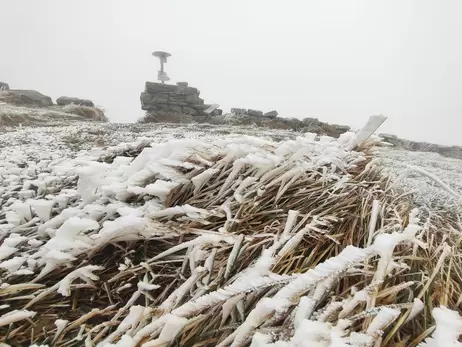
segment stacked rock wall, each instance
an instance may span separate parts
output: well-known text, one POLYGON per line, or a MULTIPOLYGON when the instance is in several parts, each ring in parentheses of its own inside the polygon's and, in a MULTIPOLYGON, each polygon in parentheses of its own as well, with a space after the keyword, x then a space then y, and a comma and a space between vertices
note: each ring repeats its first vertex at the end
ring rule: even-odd
POLYGON ((204 110, 208 107, 204 104, 204 100, 199 97, 200 92, 197 88, 189 87, 186 82, 181 82, 174 85, 150 82, 146 82, 145 89, 140 95, 142 109, 152 116, 163 116, 167 117, 173 114, 180 114, 194 116, 205 116, 204 110))

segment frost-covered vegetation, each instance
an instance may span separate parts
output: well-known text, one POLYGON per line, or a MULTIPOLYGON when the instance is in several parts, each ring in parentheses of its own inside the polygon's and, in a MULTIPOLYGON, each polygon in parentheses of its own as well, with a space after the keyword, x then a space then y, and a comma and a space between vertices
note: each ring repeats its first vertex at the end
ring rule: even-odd
MULTIPOLYGON (((134 125, 75 124, 71 126, 18 129, 0 134, 0 342, 14 346, 212 346, 459 346, 462 322, 457 312, 461 303, 460 225, 457 209, 432 211, 430 201, 406 194, 404 182, 413 183, 412 174, 393 182, 377 160, 380 141, 374 139, 354 150, 355 134, 347 133, 337 139, 280 131, 254 133, 255 129, 178 127, 134 125)), ((424 163, 418 167, 434 188, 452 195, 455 207, 460 190, 442 174, 428 171, 424 163)), ((385 168, 395 176, 402 171, 399 154, 385 151, 385 168)), ((450 166, 448 171, 456 177, 459 169, 450 166)))
POLYGON ((412 193, 415 203, 433 212, 453 212, 462 213, 462 179, 462 160, 444 157, 436 153, 429 153, 413 152, 401 150, 390 150, 383 153, 383 165, 387 174, 391 176, 395 185, 399 187, 405 192, 412 193))
POLYGON ((72 121, 108 121, 102 109, 97 108, 70 104, 65 106, 52 106, 39 108, 33 107, 11 105, 0 101, 0 126, 37 125, 42 125, 50 123, 72 121))

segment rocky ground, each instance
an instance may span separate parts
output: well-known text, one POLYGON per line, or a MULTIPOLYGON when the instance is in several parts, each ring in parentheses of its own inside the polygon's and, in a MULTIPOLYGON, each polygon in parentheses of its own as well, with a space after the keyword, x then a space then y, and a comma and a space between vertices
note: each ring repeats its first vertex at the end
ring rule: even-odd
POLYGON ((65 97, 59 97, 55 104, 51 98, 35 90, 10 90, 8 86, 4 82, 3 87, 0 83, 0 126, 43 125, 66 121, 107 121, 104 111, 100 108, 95 107, 92 101, 84 99, 65 97))

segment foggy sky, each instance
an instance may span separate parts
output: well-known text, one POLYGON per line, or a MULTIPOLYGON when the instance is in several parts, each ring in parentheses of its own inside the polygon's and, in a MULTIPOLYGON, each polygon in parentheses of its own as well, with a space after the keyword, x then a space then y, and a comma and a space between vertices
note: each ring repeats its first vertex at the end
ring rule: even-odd
POLYGON ((139 96, 146 80, 156 81, 159 61, 150 54, 156 50, 164 50, 173 54, 165 67, 173 82, 184 81, 199 89, 206 103, 218 103, 226 112, 232 107, 257 109, 267 111, 276 109, 282 117, 316 117, 323 121, 361 127, 371 114, 383 114, 390 117, 380 130, 410 139, 462 145, 461 129, 462 101, 461 93, 462 73, 461 16, 462 4, 461 0, 362 0, 277 1, 261 0, 148 1, 84 0, 0 0, 0 80, 9 83, 11 88, 37 90, 55 99, 62 95, 88 98, 105 108, 111 120, 117 122, 135 122, 141 115, 139 96))

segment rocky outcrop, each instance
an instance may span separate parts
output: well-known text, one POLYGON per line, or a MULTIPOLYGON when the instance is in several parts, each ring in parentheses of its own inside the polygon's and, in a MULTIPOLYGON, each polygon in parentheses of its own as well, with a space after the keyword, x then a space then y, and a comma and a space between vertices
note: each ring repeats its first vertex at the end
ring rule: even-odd
POLYGON ((200 93, 198 89, 190 87, 186 82, 180 82, 174 85, 150 82, 146 82, 145 91, 141 93, 140 97, 142 109, 147 112, 140 122, 185 123, 200 123, 238 125, 248 125, 276 129, 285 129, 297 131, 309 131, 324 135, 335 137, 351 129, 345 126, 327 124, 313 118, 308 118, 301 120, 294 118, 290 119, 278 117, 278 112, 274 110, 265 113, 259 110, 239 108, 231 108, 231 114, 223 114, 222 110, 204 104, 203 99, 199 98, 200 93), (208 108, 212 112, 205 112, 208 108))
POLYGON ((174 85, 150 82, 146 82, 145 87, 145 91, 141 93, 140 97, 142 109, 147 112, 140 122, 185 123, 200 123, 238 125, 248 125, 276 129, 290 129, 296 131, 308 131, 315 132, 321 135, 325 135, 336 137, 351 129, 346 126, 327 124, 313 118, 307 118, 303 120, 295 119, 290 119, 278 117, 278 112, 274 110, 265 113, 262 111, 253 109, 235 108, 231 108, 231 114, 223 114, 222 110, 216 109, 210 105, 204 104, 204 100, 199 97, 200 93, 198 89, 191 87, 185 82, 180 82, 174 85))
POLYGON ((57 105, 63 106, 72 104, 75 105, 85 106, 90 107, 94 107, 94 103, 91 100, 72 97, 60 96, 56 101, 57 105))
POLYGON ((4 82, 0 82, 0 91, 8 91, 10 89, 8 84, 4 82))
POLYGON ((51 98, 37 91, 33 90, 27 90, 11 89, 7 91, 0 92, 0 102, 4 102, 10 104, 18 106, 35 107, 47 107, 53 105, 53 102, 51 98))
POLYGON ((15 126, 20 124, 24 125, 47 124, 66 121, 108 121, 103 110, 95 107, 91 101, 83 99, 69 98, 58 98, 58 105, 54 105, 51 98, 35 90, 9 90, 7 91, 0 91, 0 125, 15 126))
POLYGON ((432 152, 437 153, 443 156, 448 157, 459 159, 462 159, 462 146, 446 146, 423 142, 419 142, 402 139, 394 135, 386 134, 380 134, 379 136, 389 143, 392 144, 395 149, 399 149, 411 151, 424 152, 432 152))
MULTIPOLYGON (((275 129, 283 129, 304 132, 313 132, 321 135, 325 135, 337 138, 343 133, 349 131, 350 127, 342 125, 330 124, 322 122, 315 118, 306 118, 302 120, 294 118, 285 118, 274 116, 273 112, 270 117, 260 116, 250 116, 247 111, 245 114, 227 114, 221 116, 209 117, 208 122, 215 124, 242 125, 249 125, 266 128, 275 129)), ((240 109, 232 109, 235 110, 242 110, 240 109)))

